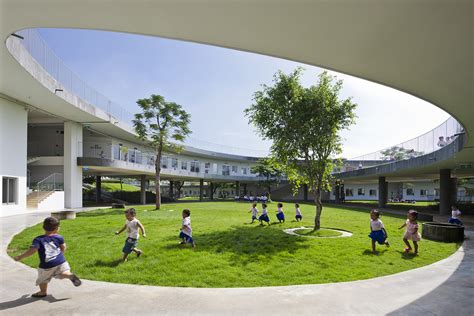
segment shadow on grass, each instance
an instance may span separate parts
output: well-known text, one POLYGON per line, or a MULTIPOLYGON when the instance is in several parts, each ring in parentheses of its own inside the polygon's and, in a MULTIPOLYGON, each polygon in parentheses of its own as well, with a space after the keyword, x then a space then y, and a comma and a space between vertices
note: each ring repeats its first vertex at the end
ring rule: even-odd
POLYGON ((108 209, 105 209, 101 210, 93 211, 77 213, 77 217, 97 217, 101 216, 120 215, 124 215, 124 213, 125 209, 111 209, 113 210, 108 209))
MULTIPOLYGON (((206 252, 219 255, 229 253, 231 254, 229 261, 231 265, 246 265, 250 263, 263 263, 270 260, 275 256, 283 253, 292 254, 301 249, 306 249, 310 247, 308 240, 304 240, 295 236, 291 236, 277 228, 257 225, 259 226, 235 226, 225 231, 217 231, 193 236, 197 244, 196 252, 206 252)), ((169 245, 165 248, 171 249, 175 249, 178 245, 169 245)))
POLYGON ((99 260, 95 260, 94 262, 84 265, 87 267, 116 267, 122 263, 122 260, 120 259, 108 260, 109 261, 100 259, 99 260))
POLYGON ((389 249, 380 250, 376 250, 376 251, 374 254, 371 250, 367 249, 363 251, 362 254, 368 256, 373 256, 384 255, 388 250, 389 249))
POLYGON ((414 254, 413 252, 406 253, 408 252, 402 251, 398 251, 396 252, 400 253, 402 259, 406 260, 410 260, 418 256, 418 254, 414 254))

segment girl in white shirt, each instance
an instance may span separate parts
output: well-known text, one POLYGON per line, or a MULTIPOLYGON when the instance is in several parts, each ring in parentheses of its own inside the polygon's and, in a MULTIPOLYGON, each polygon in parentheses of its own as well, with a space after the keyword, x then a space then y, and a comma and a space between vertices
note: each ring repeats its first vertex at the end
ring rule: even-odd
POLYGON ((297 222, 302 220, 302 216, 301 212, 299 208, 299 204, 297 202, 295 205, 295 209, 296 215, 295 217, 297 222))
POLYGON ((451 206, 452 214, 451 218, 448 221, 449 223, 458 225, 463 226, 463 222, 460 219, 462 213, 461 212, 456 206, 451 206))
POLYGON ((252 207, 249 212, 250 213, 252 213, 252 222, 250 223, 255 223, 253 222, 257 219, 258 213, 257 205, 255 202, 252 206, 252 207))
POLYGON ((263 221, 267 222, 268 225, 270 225, 270 220, 268 216, 267 208, 267 204, 263 203, 262 206, 262 214, 259 218, 260 224, 263 225, 263 221))
POLYGON ((380 214, 376 209, 372 210, 370 214, 371 220, 370 225, 371 231, 369 235, 368 235, 372 240, 372 252, 376 254, 376 241, 380 244, 384 244, 388 247, 390 246, 389 242, 386 240, 388 236, 383 223, 379 218, 380 214))

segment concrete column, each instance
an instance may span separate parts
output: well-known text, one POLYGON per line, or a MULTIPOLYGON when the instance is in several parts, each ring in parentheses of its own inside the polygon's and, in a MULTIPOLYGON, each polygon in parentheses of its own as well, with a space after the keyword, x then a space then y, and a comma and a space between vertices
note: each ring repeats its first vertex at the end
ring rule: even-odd
POLYGON ((82 208, 82 175, 83 177, 82 167, 77 165, 77 157, 82 156, 83 136, 83 125, 73 122, 64 122, 64 184, 65 204, 65 208, 82 208))
POLYGON ((146 204, 146 188, 147 184, 146 175, 141 175, 140 178, 140 202, 142 205, 146 204))
POLYGON ((96 177, 96 203, 100 203, 101 199, 101 177, 102 176, 98 175, 96 177))
POLYGON ((303 188, 304 201, 308 201, 308 186, 309 185, 305 184, 304 183, 303 188))
POLYGON ((214 198, 214 185, 211 181, 210 186, 210 192, 209 196, 210 194, 210 199, 213 200, 214 198))
POLYGON ((204 182, 203 179, 200 179, 200 183, 199 196, 199 201, 202 201, 203 199, 203 186, 204 182))
POLYGON ((247 195, 247 184, 243 184, 243 192, 244 190, 243 194, 246 195, 247 195))
POLYGON ((174 181, 170 180, 169 183, 169 195, 170 199, 173 199, 174 197, 174 181))
POLYGON ((339 182, 336 181, 335 186, 335 191, 334 189, 335 197, 335 203, 340 203, 340 187, 339 182))
POLYGON ((240 196, 240 183, 241 182, 237 181, 235 183, 236 190, 236 194, 234 195, 239 196, 240 196))
POLYGON ((388 199, 388 184, 385 177, 379 177, 378 180, 378 207, 385 207, 387 203, 388 199))
POLYGON ((451 211, 450 208, 453 203, 452 198, 452 193, 454 190, 453 185, 453 181, 451 178, 451 173, 450 169, 440 169, 440 192, 439 215, 449 215, 451 211))

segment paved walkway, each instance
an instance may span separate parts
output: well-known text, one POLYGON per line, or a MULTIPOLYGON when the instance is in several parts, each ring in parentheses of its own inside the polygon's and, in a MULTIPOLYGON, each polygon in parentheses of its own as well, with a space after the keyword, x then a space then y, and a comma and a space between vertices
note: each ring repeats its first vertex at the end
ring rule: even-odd
POLYGON ((206 315, 288 315, 347 314, 379 315, 383 314, 398 315, 474 315, 474 231, 466 232, 469 238, 459 250, 450 257, 428 266, 388 276, 367 280, 328 284, 279 287, 211 289, 159 287, 119 284, 84 280, 83 285, 75 289, 69 281, 53 280, 50 289, 50 295, 44 299, 33 299, 28 296, 37 290, 34 284, 36 270, 14 261, 6 253, 6 248, 13 235, 25 228, 39 222, 44 218, 44 214, 27 214, 0 218, 1 236, 0 259, 0 315, 95 315, 116 314, 206 315))

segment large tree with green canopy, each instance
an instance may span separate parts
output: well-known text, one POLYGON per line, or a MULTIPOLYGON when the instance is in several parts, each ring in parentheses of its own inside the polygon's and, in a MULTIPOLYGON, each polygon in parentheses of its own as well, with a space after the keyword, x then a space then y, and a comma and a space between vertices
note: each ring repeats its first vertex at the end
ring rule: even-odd
POLYGON ((179 152, 183 147, 170 141, 180 142, 184 141, 185 137, 191 133, 189 128, 190 116, 179 104, 172 102, 166 102, 163 96, 153 94, 148 98, 136 100, 138 105, 142 110, 142 113, 136 113, 133 122, 134 127, 139 139, 143 141, 155 149, 155 178, 156 200, 156 209, 159 210, 161 206, 160 179, 162 152, 169 151, 179 152))
POLYGON ((320 229, 320 219, 322 211, 321 193, 325 190, 330 190, 331 173, 337 160, 334 158, 342 152, 342 140, 339 132, 354 123, 356 104, 352 102, 351 98, 341 99, 339 95, 342 88, 342 81, 330 75, 325 71, 320 74, 316 83, 306 88, 301 83, 302 68, 298 68, 288 75, 280 71, 275 73, 272 86, 263 85, 261 90, 254 93, 254 103, 244 111, 249 119, 249 123, 254 124, 261 136, 265 139, 272 140, 271 153, 271 159, 283 170, 296 191, 305 183, 314 194, 314 200, 316 207, 315 230, 320 229))

